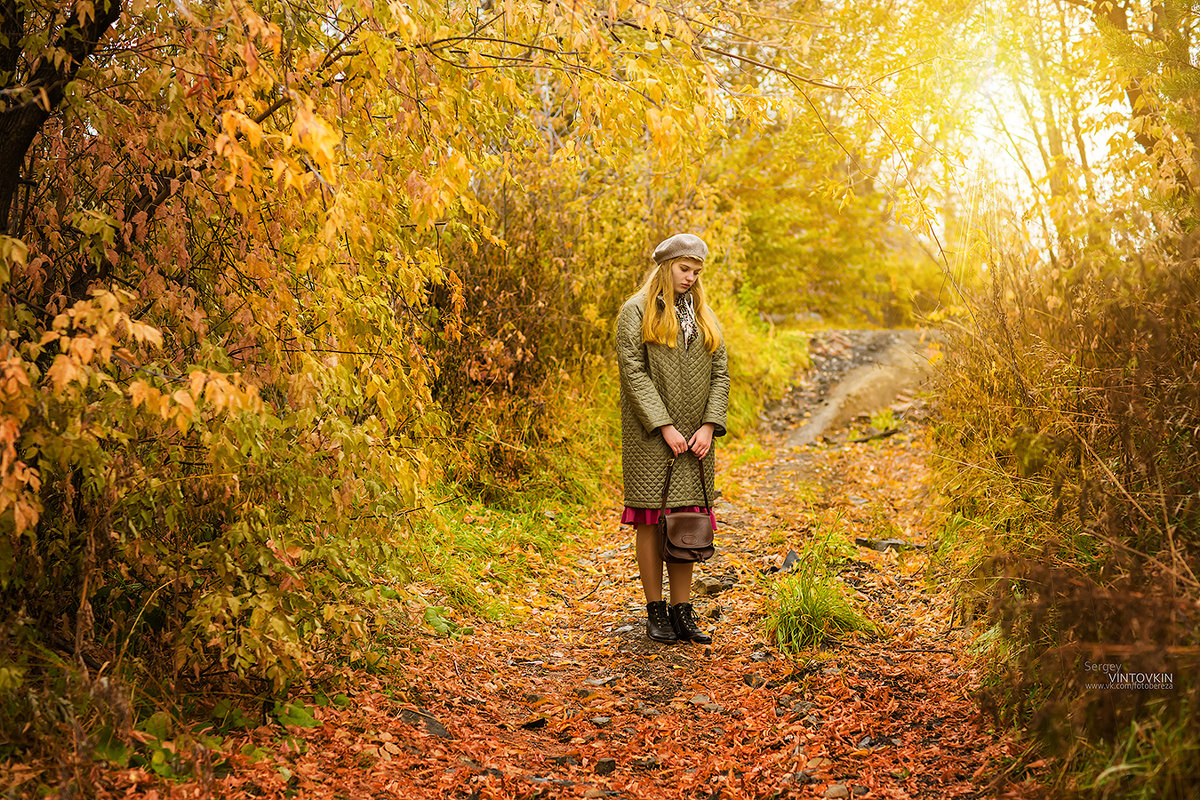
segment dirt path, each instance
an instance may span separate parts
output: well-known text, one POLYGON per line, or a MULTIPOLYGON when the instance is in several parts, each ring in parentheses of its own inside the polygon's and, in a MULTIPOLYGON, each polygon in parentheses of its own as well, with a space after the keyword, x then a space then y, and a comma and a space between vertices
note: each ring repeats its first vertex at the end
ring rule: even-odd
POLYGON ((979 678, 966 657, 966 632, 952 626, 949 595, 925 580, 926 554, 920 550, 881 552, 853 545, 855 537, 927 542, 928 453, 919 400, 886 397, 901 430, 870 442, 851 443, 869 432, 856 416, 878 401, 879 391, 847 393, 828 425, 850 423, 859 430, 824 429, 806 445, 789 444, 843 382, 898 349, 911 361, 915 338, 848 331, 814 343, 820 369, 769 414, 762 446, 724 455, 718 555, 697 572, 698 610, 716 637, 712 647, 655 644, 644 635, 644 613, 629 532, 616 525, 616 506, 595 521, 601 544, 580 556, 549 595, 529 597, 530 618, 518 627, 480 626, 467 638, 410 641, 419 671, 403 686, 385 678, 353 695, 351 706, 319 709, 323 728, 296 730, 293 743, 280 746, 277 732, 260 743, 266 756, 240 763, 230 776, 217 780, 218 792, 311 797, 557 797, 706 798, 833 797, 903 798, 988 797, 990 775, 1007 756, 1007 744, 988 731, 971 698, 979 678), (850 556, 837 570, 848 591, 885 634, 877 640, 856 639, 797 662, 780 656, 763 638, 763 603, 787 555, 813 536, 827 537, 850 556))

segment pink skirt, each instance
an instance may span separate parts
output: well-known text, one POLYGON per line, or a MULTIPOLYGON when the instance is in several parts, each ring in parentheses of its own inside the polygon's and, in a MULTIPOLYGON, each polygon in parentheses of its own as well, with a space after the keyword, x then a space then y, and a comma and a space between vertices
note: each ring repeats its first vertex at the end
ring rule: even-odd
MULTIPOLYGON (((621 524, 646 525, 653 525, 657 524, 661 515, 661 509, 656 508, 650 509, 625 506, 621 519, 621 524)), ((712 520, 713 530, 718 529, 714 511, 710 508, 694 506, 672 508, 671 512, 688 512, 709 513, 712 520)))

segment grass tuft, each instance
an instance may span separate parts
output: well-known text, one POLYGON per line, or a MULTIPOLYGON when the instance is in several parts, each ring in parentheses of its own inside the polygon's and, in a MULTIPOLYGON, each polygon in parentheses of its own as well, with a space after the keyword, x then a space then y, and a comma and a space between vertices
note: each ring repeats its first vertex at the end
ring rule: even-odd
POLYGON ((817 571, 805 571, 785 575, 777 580, 768 601, 769 609, 766 620, 767 637, 783 652, 797 657, 805 650, 822 646, 845 635, 857 632, 877 634, 877 627, 853 608, 834 579, 817 571))

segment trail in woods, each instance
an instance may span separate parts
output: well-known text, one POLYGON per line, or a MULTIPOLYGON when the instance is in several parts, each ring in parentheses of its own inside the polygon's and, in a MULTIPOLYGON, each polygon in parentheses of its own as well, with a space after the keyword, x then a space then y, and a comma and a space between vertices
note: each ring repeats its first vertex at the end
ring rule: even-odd
POLYGON ((1012 771, 1011 743, 991 732, 972 699, 980 674, 967 656, 971 634, 953 623, 949 591, 926 580, 927 553, 920 548, 882 551, 852 542, 890 538, 921 546, 929 541, 926 405, 915 393, 929 347, 911 332, 843 332, 824 333, 813 342, 814 369, 764 416, 763 448, 723 457, 717 556, 696 571, 697 611, 715 636, 712 646, 658 644, 647 639, 630 531, 617 525, 617 506, 594 518, 597 545, 568 565, 548 592, 525 599, 532 613, 520 626, 478 625, 468 637, 426 639, 401 674, 364 675, 348 706, 317 708, 318 728, 261 728, 247 736, 245 752, 205 786, 175 786, 171 794, 211 791, 222 796, 331 798, 490 797, 762 798, 775 797, 943 798, 992 796, 994 776, 1007 769, 1011 796, 1036 795, 1035 777, 1012 771), (854 550, 836 569, 839 578, 885 635, 851 640, 795 661, 770 648, 763 634, 763 601, 791 551, 832 530, 854 550), (872 430, 862 414, 891 408, 888 430, 872 430))

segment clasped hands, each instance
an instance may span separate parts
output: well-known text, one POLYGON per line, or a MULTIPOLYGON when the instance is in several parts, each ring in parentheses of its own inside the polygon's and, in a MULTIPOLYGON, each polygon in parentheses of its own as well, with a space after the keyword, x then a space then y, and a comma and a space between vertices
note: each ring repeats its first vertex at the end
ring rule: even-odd
POLYGON ((696 431, 690 439, 686 439, 671 423, 660 428, 661 433, 666 443, 673 453, 677 456, 690 449, 699 458, 704 458, 711 448, 715 426, 711 423, 705 423, 696 431))

